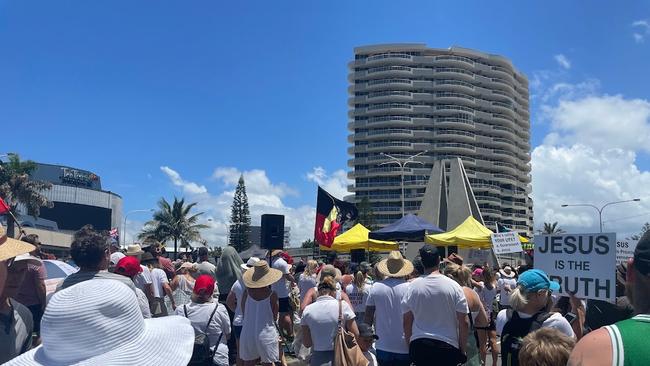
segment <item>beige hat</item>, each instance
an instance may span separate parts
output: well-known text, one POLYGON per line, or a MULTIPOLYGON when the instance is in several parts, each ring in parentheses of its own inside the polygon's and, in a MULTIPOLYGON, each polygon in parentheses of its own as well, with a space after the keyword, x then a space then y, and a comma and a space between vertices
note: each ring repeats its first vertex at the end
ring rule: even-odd
POLYGON ((28 253, 36 249, 34 245, 12 238, 8 237, 6 231, 2 225, 0 225, 0 262, 17 256, 23 254, 28 253))
POLYGON ((240 266, 244 271, 249 269, 253 267, 255 264, 256 263, 260 261, 260 259, 256 257, 250 257, 246 263, 239 264, 241 265, 240 266))
POLYGON ((321 282, 321 278, 327 276, 333 277, 336 282, 340 282, 342 275, 341 271, 332 265, 326 265, 321 268, 322 269, 318 272, 317 281, 319 283, 321 282))
POLYGON ((177 270, 177 272, 179 272, 184 269, 190 269, 195 267, 196 265, 193 263, 189 262, 185 262, 180 265, 180 266, 177 270))
POLYGON ((388 258, 384 259, 377 264, 377 269, 380 273, 386 277, 404 277, 412 273, 414 268, 412 262, 404 258, 399 251, 391 251, 388 258))
POLYGON ((126 255, 129 256, 136 256, 140 255, 144 253, 144 251, 142 251, 141 246, 137 244, 132 244, 134 245, 128 245, 126 255))
POLYGON ((251 267, 252 270, 247 270, 242 276, 244 284, 249 288, 262 288, 271 285, 279 280, 283 276, 282 272, 276 269, 269 267, 268 263, 264 260, 260 260, 251 267))
POLYGON ((271 256, 275 256, 280 254, 284 251, 280 249, 276 249, 271 252, 271 256))

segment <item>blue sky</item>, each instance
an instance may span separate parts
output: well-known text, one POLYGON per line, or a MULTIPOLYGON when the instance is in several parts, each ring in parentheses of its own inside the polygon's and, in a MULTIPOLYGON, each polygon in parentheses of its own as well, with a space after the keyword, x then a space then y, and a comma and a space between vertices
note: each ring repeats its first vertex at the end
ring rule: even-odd
MULTIPOLYGON (((588 158, 600 161, 611 153, 600 150, 598 136, 584 136, 559 115, 573 115, 573 107, 593 109, 586 98, 597 98, 617 111, 615 95, 624 106, 639 107, 641 116, 631 111, 632 125, 644 133, 649 122, 646 115, 650 81, 650 1, 616 2, 548 2, 420 1, 248 1, 236 2, 50 1, 0 1, 0 126, 3 135, 0 152, 18 152, 24 158, 88 169, 100 175, 105 189, 116 191, 125 199, 125 211, 153 206, 160 196, 186 195, 222 206, 232 188, 232 176, 248 171, 259 187, 260 200, 270 207, 304 213, 315 204, 315 180, 341 186, 341 170, 347 169, 347 67, 355 46, 377 43, 415 42, 441 48, 457 45, 506 56, 531 79, 532 146, 547 145, 571 157, 577 144, 596 150, 588 158)), ((650 162, 644 143, 615 145, 607 146, 634 154, 624 159, 640 182, 647 182, 650 162)), ((540 203, 540 218, 563 220, 579 229, 593 227, 593 213, 568 218, 543 206, 554 196, 551 184, 545 184, 540 203)), ((612 190, 617 199, 626 195, 650 195, 650 191, 634 192, 634 186, 612 190)), ((627 209, 618 216, 650 213, 650 205, 627 209)), ((602 199, 577 195, 578 189, 561 195, 562 199, 602 199)), ((218 221, 220 210, 207 203, 203 208, 218 221)), ((541 149, 545 163, 552 151, 541 149)), ((220 229, 215 229, 214 240, 220 240, 220 229)), ((309 224, 295 219, 296 226, 309 224)), ((308 234, 308 227, 296 231, 308 234)))

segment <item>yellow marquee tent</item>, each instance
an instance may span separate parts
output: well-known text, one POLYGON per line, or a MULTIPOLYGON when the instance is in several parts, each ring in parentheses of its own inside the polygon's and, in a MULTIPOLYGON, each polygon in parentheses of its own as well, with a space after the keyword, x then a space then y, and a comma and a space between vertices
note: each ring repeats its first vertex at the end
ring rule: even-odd
MULTIPOLYGON (((452 230, 444 233, 429 235, 425 236, 425 242, 431 244, 445 246, 456 246, 460 248, 483 249, 487 249, 491 248, 491 237, 492 231, 483 225, 471 216, 469 216, 465 221, 452 230)), ((523 243, 527 243, 528 239, 520 236, 520 241, 523 243)))
POLYGON ((360 224, 356 224, 356 225, 344 233, 336 237, 331 248, 320 246, 320 250, 333 250, 339 252, 348 252, 354 249, 362 249, 378 251, 383 251, 398 250, 399 246, 396 242, 375 240, 369 238, 368 236, 370 231, 367 228, 360 224))

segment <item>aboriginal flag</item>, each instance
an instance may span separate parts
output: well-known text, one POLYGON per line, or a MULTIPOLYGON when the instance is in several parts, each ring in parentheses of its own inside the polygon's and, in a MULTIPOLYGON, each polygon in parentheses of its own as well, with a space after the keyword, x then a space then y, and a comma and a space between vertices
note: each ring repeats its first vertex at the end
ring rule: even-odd
POLYGON ((347 221, 356 219, 358 215, 357 207, 354 204, 342 201, 333 197, 319 186, 318 188, 317 207, 314 237, 316 242, 320 245, 331 247, 340 227, 347 221))
POLYGON ((0 199, 0 214, 4 214, 10 212, 10 208, 9 207, 6 203, 1 197, 0 199))

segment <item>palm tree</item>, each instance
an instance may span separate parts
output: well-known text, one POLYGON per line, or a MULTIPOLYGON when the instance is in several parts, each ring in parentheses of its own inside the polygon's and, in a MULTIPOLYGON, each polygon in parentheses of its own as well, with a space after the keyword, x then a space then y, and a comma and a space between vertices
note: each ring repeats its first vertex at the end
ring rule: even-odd
POLYGON ((171 205, 162 197, 158 203, 159 209, 153 213, 153 220, 146 223, 144 229, 137 237, 142 240, 153 239, 163 243, 169 240, 174 240, 174 257, 177 257, 178 245, 180 241, 181 246, 189 246, 190 241, 201 241, 201 236, 199 230, 209 227, 206 225, 197 223, 199 218, 203 212, 190 215, 190 212, 197 203, 191 203, 186 205, 183 197, 180 201, 175 197, 171 205))
POLYGON ((539 230, 540 233, 545 234, 558 234, 565 233, 565 231, 558 226, 558 222, 548 223, 550 222, 544 222, 543 226, 544 225, 542 230, 539 230))
MULTIPOLYGON (((40 214, 40 207, 53 207, 53 203, 43 195, 43 191, 51 189, 52 184, 48 182, 34 180, 30 179, 30 175, 36 168, 36 163, 29 160, 22 162, 17 154, 8 154, 8 162, 4 163, 0 162, 0 195, 10 207, 11 211, 15 212, 16 208, 22 204, 27 210, 28 214, 38 217, 40 214)), ((7 219, 7 232, 10 237, 14 237, 14 220, 12 216, 8 214, 7 219)))

